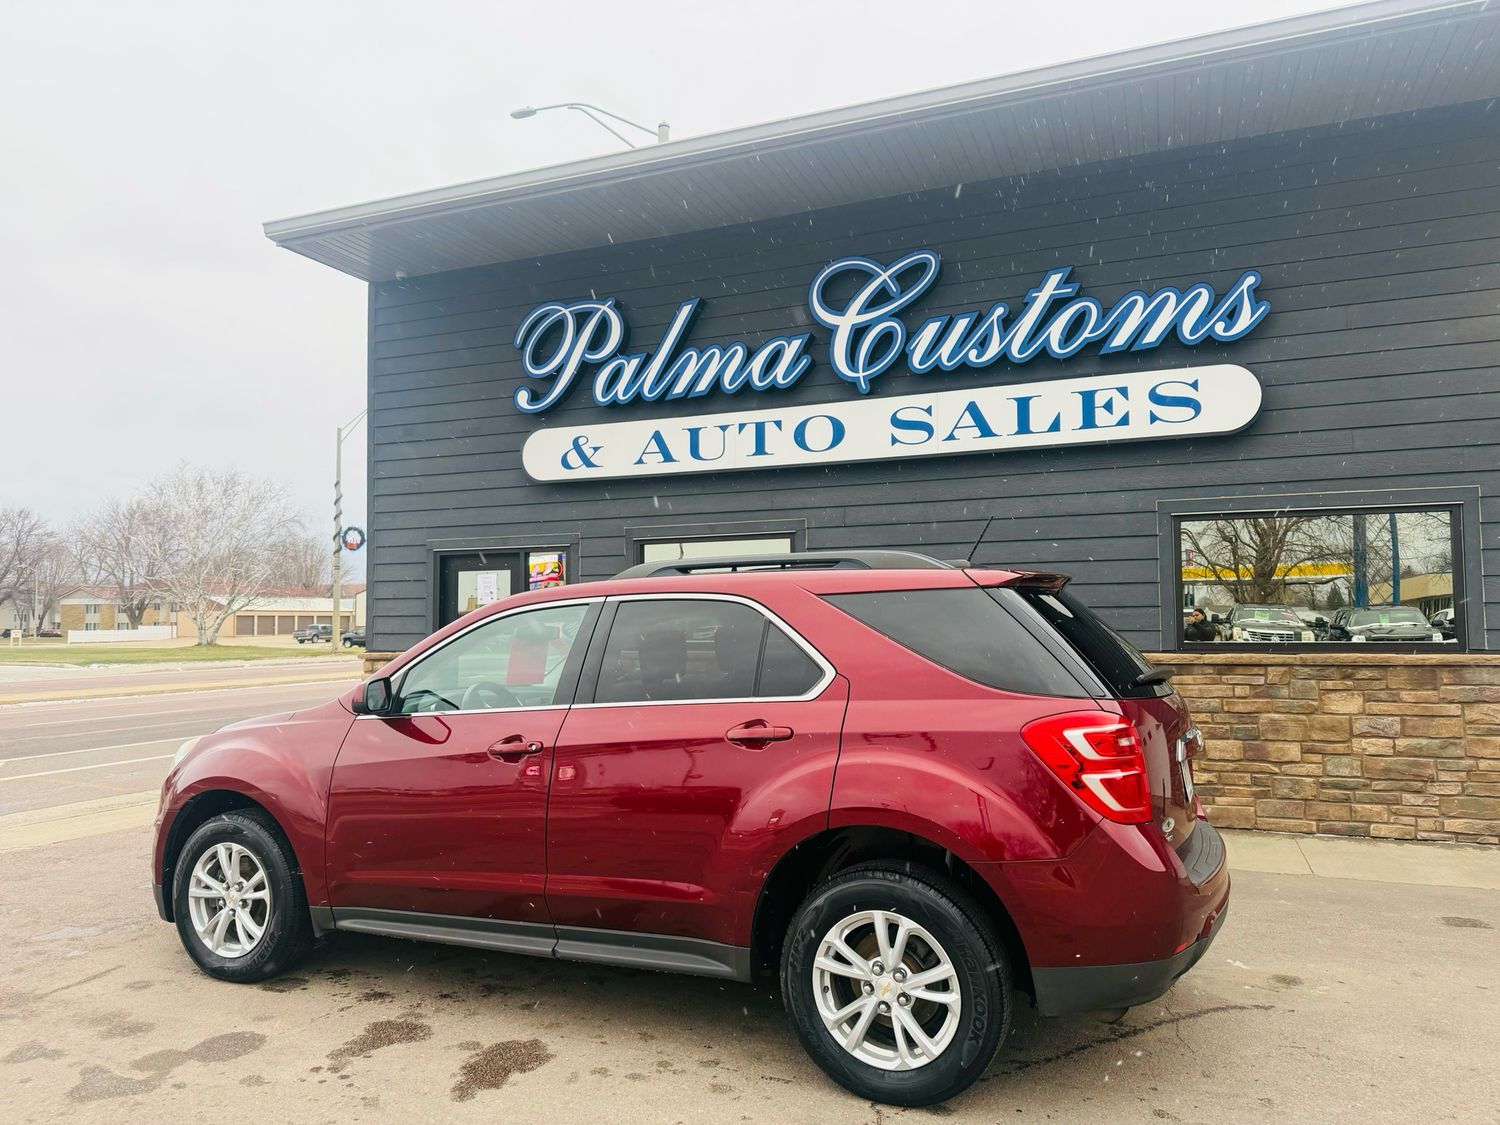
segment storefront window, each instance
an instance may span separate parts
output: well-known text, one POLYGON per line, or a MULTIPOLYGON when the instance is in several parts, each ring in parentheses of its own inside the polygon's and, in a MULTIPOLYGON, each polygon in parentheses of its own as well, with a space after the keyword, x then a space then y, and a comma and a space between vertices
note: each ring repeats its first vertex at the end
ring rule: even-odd
POLYGON ((1182 518, 1178 524, 1182 609, 1179 640, 1189 646, 1212 644, 1360 644, 1437 646, 1461 644, 1461 616, 1455 609, 1456 522, 1450 509, 1326 512, 1286 512, 1182 518))

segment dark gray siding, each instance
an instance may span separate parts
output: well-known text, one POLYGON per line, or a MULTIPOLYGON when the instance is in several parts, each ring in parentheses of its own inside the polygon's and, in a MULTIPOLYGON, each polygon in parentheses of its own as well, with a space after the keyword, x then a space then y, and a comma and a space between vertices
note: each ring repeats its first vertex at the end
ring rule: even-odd
MULTIPOLYGON (((627 525, 731 525, 766 519, 805 521, 806 547, 911 546, 942 556, 967 554, 986 517, 997 517, 975 561, 1063 570, 1075 576, 1078 591, 1139 645, 1159 647, 1164 616, 1158 502, 1189 498, 1376 491, 1477 487, 1482 556, 1465 560, 1488 605, 1486 635, 1477 609, 1472 644, 1500 648, 1500 134, 1500 107, 1476 105, 1007 180, 970 184, 682 237, 381 284, 371 292, 371 615, 374 647, 402 648, 431 630, 432 545, 516 536, 578 542, 580 578, 603 578, 627 565, 627 525), (1227 360, 1251 368, 1266 386, 1263 412, 1245 432, 1229 437, 762 472, 553 485, 532 483, 520 468, 519 445, 540 420, 519 413, 510 401, 522 377, 510 340, 521 317, 541 300, 616 295, 640 344, 652 347, 679 301, 704 297, 692 342, 805 331, 807 282, 831 258, 856 253, 883 258, 928 245, 943 255, 942 278, 906 319, 1016 299, 1047 269, 1072 264, 1085 290, 1107 302, 1131 288, 1208 279, 1222 290, 1247 267, 1261 269, 1272 312, 1248 339, 1224 346, 1166 346, 1141 355, 1035 360, 1019 375, 1004 368, 923 377, 927 389, 1227 360)), ((854 394, 821 363, 826 333, 814 332, 814 367, 790 393, 600 410, 582 386, 546 418, 552 424, 842 400, 854 394)), ((876 393, 907 393, 919 387, 893 370, 876 393)))

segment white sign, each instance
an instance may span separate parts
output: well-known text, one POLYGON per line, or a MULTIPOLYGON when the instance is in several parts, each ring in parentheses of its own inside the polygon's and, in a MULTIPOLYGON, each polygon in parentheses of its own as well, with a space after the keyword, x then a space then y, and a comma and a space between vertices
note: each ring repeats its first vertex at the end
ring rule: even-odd
POLYGON ((878 398, 874 397, 798 407, 543 428, 529 435, 522 450, 526 472, 538 481, 562 481, 790 467, 1225 434, 1244 428, 1259 413, 1262 386, 1251 372, 1237 365, 1207 365, 878 398))
POLYGON ((478 606, 485 606, 497 601, 499 597, 497 572, 476 572, 476 589, 475 596, 478 606))

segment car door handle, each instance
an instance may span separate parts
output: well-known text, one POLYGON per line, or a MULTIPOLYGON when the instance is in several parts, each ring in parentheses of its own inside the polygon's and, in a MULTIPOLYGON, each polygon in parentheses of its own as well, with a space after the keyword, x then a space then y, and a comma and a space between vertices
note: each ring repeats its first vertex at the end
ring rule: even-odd
POLYGON ((762 746, 771 742, 790 740, 795 732, 788 727, 770 725, 762 720, 753 720, 731 728, 726 732, 725 739, 735 745, 750 746, 762 746))
POLYGON ((506 737, 491 745, 488 750, 491 757, 504 762, 516 763, 528 756, 540 753, 543 749, 543 745, 540 741, 532 740, 528 741, 521 734, 515 734, 506 737))

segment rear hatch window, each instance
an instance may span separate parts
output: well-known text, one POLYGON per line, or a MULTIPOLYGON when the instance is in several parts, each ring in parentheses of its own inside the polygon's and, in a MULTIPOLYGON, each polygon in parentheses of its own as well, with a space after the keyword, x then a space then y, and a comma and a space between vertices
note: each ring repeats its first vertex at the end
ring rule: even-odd
POLYGON ((986 590, 977 587, 853 593, 825 596, 829 603, 906 648, 966 678, 988 686, 1022 694, 1065 697, 1085 697, 1091 694, 1046 647, 986 590))
POLYGON ((1065 591, 1019 586, 990 590, 999 600, 1017 603, 1041 617, 1095 673, 1112 695, 1118 698, 1137 698, 1162 696, 1171 693, 1171 686, 1164 682, 1142 682, 1141 678, 1157 670, 1137 649, 1107 625, 1083 603, 1065 591))

